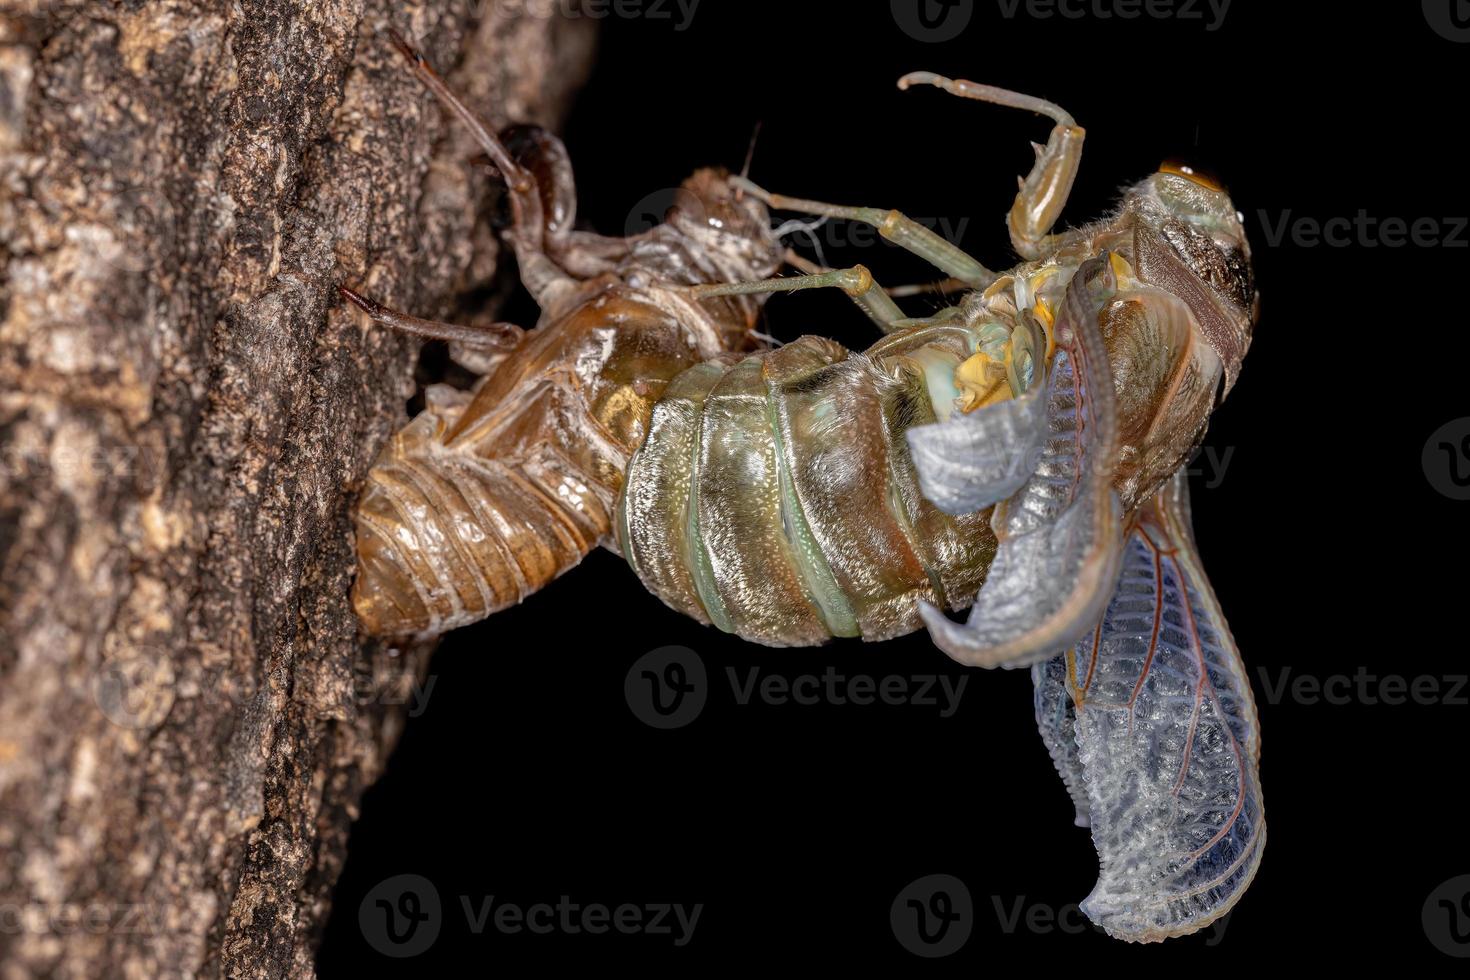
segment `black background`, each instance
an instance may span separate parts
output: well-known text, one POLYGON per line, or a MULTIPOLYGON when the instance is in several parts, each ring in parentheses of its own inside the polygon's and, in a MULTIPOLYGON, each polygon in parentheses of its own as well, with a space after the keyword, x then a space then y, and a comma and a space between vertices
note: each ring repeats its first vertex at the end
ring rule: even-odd
MULTIPOLYGON (((1028 114, 893 85, 900 73, 920 68, 1017 89, 1062 103, 1088 130, 1086 157, 1063 223, 1090 220, 1165 158, 1184 158, 1221 176, 1248 222, 1264 310, 1240 383, 1211 423, 1206 456, 1192 482, 1199 548, 1252 676, 1263 726, 1262 778, 1270 834, 1261 871, 1224 930, 1139 949, 1081 927, 1074 908, 1096 881, 1096 857, 1035 732, 1028 674, 960 669, 919 634, 877 646, 844 640, 816 650, 771 650, 746 644, 669 612, 612 553, 600 552, 523 605, 447 637, 434 659, 428 708, 410 721, 386 775, 366 796, 319 959, 323 975, 560 965, 798 965, 980 970, 1011 954, 1040 954, 1043 962, 1236 968, 1277 960, 1360 965, 1390 955, 1399 966, 1458 967, 1427 939, 1420 913, 1432 889, 1470 869, 1461 799, 1466 774, 1464 689, 1458 703, 1384 704, 1376 681, 1347 690, 1343 703, 1267 694, 1280 681, 1356 674, 1435 678, 1443 694, 1467 671, 1464 640, 1466 507, 1434 491, 1420 458, 1429 434, 1466 411, 1466 245, 1388 247, 1374 232, 1343 245, 1268 242, 1268 224, 1305 218, 1446 219, 1465 214, 1466 45, 1439 36, 1417 3, 1317 5, 1235 1, 1217 31, 1204 20, 1004 17, 996 0, 977 0, 959 38, 932 44, 907 36, 886 4, 703 1, 686 30, 656 17, 605 19, 598 66, 566 128, 587 225, 620 234, 646 195, 709 163, 739 169, 760 120, 752 178, 780 192, 964 223, 963 246, 992 267, 1013 264, 1002 219, 1048 123, 1028 114), (567 896, 580 904, 704 903, 693 941, 679 949, 669 936, 471 933, 460 896, 529 906, 567 896), (919 705, 736 704, 726 669, 792 679, 831 667, 846 675, 966 678, 957 713, 919 705), (957 954, 932 962, 907 953, 889 928, 889 904, 911 880, 938 872, 961 878, 974 900, 973 934, 957 954), (642 724, 624 700, 624 677, 640 655, 674 643, 695 650, 709 674, 709 702, 692 725, 666 732, 642 724), (429 879, 444 907, 437 941, 413 959, 385 958, 365 941, 357 912, 374 885, 401 873, 429 879), (1069 928, 1006 930, 996 909, 1020 902, 1062 912, 1069 928)), ((864 348, 873 329, 840 295, 827 291, 773 299, 766 329, 782 339, 818 332, 864 348)), ((890 245, 829 248, 831 264, 866 263, 888 285, 933 275, 890 245)))

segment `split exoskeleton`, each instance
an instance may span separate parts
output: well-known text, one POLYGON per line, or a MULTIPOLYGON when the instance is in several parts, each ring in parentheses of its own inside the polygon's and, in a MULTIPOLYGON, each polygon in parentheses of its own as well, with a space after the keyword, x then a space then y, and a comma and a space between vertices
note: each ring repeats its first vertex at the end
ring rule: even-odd
POLYGON ((814 645, 834 636, 895 637, 926 625, 936 644, 965 665, 1032 667, 1039 728, 1099 852, 1103 873, 1082 909, 1112 935, 1144 942, 1197 931, 1230 909, 1254 874, 1264 842, 1255 709, 1243 667, 1192 542, 1183 467, 1241 366, 1257 310, 1242 221, 1224 191, 1185 168, 1166 168, 1131 187, 1111 217, 1053 235, 1079 164, 1084 132, 1059 106, 999 89, 917 72, 900 81, 1049 115, 1056 123, 1007 220, 1023 264, 997 274, 902 213, 774 196, 744 178, 703 170, 687 181, 664 225, 623 240, 576 230, 572 173, 559 140, 527 129, 502 143, 399 41, 421 78, 473 130, 506 182, 513 220, 507 236, 543 317, 535 329, 441 325, 397 314, 343 290, 378 322, 493 352, 499 361, 470 396, 435 385, 423 412, 395 437, 371 472, 357 514, 359 569, 352 599, 370 634, 440 633, 521 601, 601 544, 619 551, 654 594, 687 615, 765 645, 814 645), (908 318, 863 266, 773 278, 786 256, 767 209, 868 222, 966 288, 958 304, 924 318, 908 318), (885 334, 862 354, 815 336, 754 351, 758 305, 774 291, 840 287, 885 334), (970 607, 963 625, 945 614, 970 607))

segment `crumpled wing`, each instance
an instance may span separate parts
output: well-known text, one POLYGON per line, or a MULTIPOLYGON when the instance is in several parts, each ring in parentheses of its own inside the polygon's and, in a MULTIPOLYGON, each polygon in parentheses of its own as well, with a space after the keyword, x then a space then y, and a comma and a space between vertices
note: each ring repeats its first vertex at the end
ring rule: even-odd
POLYGON ((1260 861, 1266 835, 1258 773, 1259 737, 1257 714, 1243 664, 1197 556, 1190 527, 1186 478, 1178 473, 1141 511, 1128 539, 1120 582, 1103 620, 1092 636, 1037 672, 1046 681, 1060 666, 1075 703, 1076 760, 1081 764, 1093 836, 1101 867, 1100 878, 1081 909, 1113 937, 1146 943, 1198 931, 1229 911, 1250 883, 1260 861))
POLYGON ((911 427, 906 435, 923 495, 944 513, 959 515, 979 511, 1011 496, 1024 485, 1035 469, 1047 429, 1044 366, 1038 367, 1036 380, 1020 395, 944 422, 911 427))
MULTIPOLYGON (((1026 666, 1064 650, 1098 623, 1116 581, 1121 553, 1121 507, 1111 485, 1116 463, 1118 428, 1112 378, 1096 317, 1115 285, 1107 253, 1083 264, 1070 281, 1056 326, 1058 347, 1045 392, 1047 431, 1037 466, 1017 492, 997 506, 991 522, 1000 543, 997 554, 965 624, 958 624, 933 605, 921 604, 920 612, 934 642, 958 661, 973 666, 1026 666)), ((926 463, 916 458, 922 480, 926 463)))

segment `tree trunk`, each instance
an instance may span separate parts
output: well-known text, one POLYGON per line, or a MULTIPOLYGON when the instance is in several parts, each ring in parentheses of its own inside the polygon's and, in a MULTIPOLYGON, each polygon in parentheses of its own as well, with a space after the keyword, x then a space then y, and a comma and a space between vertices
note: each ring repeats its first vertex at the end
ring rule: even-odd
POLYGON ((347 597, 353 566, 350 507, 365 470, 403 416, 418 345, 360 321, 335 297, 345 282, 388 304, 438 318, 492 274, 498 250, 481 213, 494 183, 468 161, 476 154, 379 33, 391 25, 416 42, 466 98, 497 125, 516 118, 552 124, 591 60, 590 23, 461 0, 0 0, 0 634, 0 977, 308 976, 355 810, 401 730, 404 694, 423 671, 427 648, 392 649, 361 640, 347 597))

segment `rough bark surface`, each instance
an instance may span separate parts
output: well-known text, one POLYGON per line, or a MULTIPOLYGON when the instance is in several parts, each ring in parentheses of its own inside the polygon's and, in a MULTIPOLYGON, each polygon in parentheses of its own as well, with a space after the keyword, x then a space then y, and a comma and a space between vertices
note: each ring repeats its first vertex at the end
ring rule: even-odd
POLYGON ((491 182, 469 162, 475 153, 378 33, 390 24, 418 43, 470 102, 498 124, 514 118, 553 124, 591 59, 590 21, 529 16, 526 5, 453 0, 0 0, 0 977, 308 976, 355 810, 400 730, 403 698, 428 653, 362 643, 347 598, 352 566, 349 508, 364 472, 405 411, 417 344, 366 325, 335 298, 336 284, 349 281, 388 304, 439 317, 492 273, 497 250, 481 219, 491 182))

